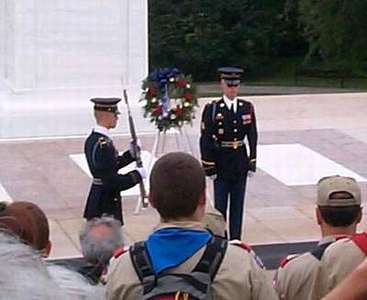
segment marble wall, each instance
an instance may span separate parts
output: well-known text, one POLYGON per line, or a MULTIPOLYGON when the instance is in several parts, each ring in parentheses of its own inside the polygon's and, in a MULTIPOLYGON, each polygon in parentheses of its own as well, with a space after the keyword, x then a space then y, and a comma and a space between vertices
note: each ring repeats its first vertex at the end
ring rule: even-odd
POLYGON ((60 89, 119 86, 140 85, 141 81, 147 74, 148 62, 148 51, 147 0, 7 0, 0 0, 0 75, 14 91, 53 89, 60 89))

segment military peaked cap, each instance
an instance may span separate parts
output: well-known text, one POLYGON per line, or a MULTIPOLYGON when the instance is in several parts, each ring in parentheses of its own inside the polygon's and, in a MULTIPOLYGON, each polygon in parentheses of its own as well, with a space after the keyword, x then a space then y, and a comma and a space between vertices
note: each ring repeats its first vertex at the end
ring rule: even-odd
POLYGON ((95 110, 104 111, 115 113, 119 113, 118 107, 117 105, 121 100, 121 98, 93 98, 89 100, 94 103, 94 108, 95 110))
POLYGON ((240 84, 240 78, 244 71, 243 70, 243 69, 236 67, 223 67, 218 69, 219 75, 220 73, 220 78, 225 80, 227 83, 236 85, 240 84))

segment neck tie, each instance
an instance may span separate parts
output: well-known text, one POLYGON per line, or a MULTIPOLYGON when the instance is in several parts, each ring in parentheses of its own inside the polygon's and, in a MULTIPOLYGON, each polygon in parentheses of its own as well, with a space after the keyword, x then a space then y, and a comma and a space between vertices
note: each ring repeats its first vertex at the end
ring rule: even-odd
POLYGON ((231 103, 231 105, 230 110, 232 114, 235 114, 234 107, 234 103, 231 103))

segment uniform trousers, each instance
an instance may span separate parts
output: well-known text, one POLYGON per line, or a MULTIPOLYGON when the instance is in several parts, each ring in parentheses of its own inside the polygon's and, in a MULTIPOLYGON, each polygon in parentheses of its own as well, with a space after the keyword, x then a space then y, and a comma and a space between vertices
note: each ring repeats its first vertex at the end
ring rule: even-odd
POLYGON ((243 215, 244 201, 246 186, 247 176, 246 176, 236 181, 228 181, 220 178, 214 179, 214 184, 215 208, 221 212, 227 221, 227 211, 228 203, 230 203, 229 214, 229 236, 231 240, 236 239, 241 240, 241 234, 243 215))

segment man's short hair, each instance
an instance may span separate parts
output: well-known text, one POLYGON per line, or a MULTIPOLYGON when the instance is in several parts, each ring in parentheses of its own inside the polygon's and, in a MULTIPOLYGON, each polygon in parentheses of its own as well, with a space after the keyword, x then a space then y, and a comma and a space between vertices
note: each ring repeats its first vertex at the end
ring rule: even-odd
POLYGON ((356 222, 357 222, 361 213, 361 207, 359 206, 336 207, 327 207, 323 206, 325 207, 319 207, 319 210, 322 217, 325 222, 331 226, 336 227, 344 227, 349 226, 356 222))
POLYGON ((103 216, 100 218, 94 218, 85 223, 79 234, 79 236, 82 252, 85 259, 89 262, 94 264, 98 264, 107 265, 110 259, 118 248, 123 246, 123 238, 121 228, 121 223, 113 218, 108 216, 103 216), (99 235, 92 231, 101 226, 109 228, 109 234, 99 235))
POLYGON ((316 203, 324 221, 331 226, 336 227, 343 227, 351 225, 357 221, 361 212, 361 191, 358 184, 354 178, 336 175, 334 176, 329 176, 321 178, 318 183, 318 190, 316 203))
POLYGON ((162 156, 154 165, 150 177, 150 198, 154 206, 158 211, 162 219, 174 219, 182 217, 189 217, 193 215, 198 206, 200 197, 205 190, 205 175, 201 165, 194 157, 186 153, 180 152, 172 152, 162 156))
POLYGON ((40 207, 33 203, 18 201, 20 202, 6 203, 4 202, 0 203, 0 230, 6 231, 17 236, 22 241, 37 250, 44 250, 49 244, 49 239, 50 233, 48 219, 40 207))

